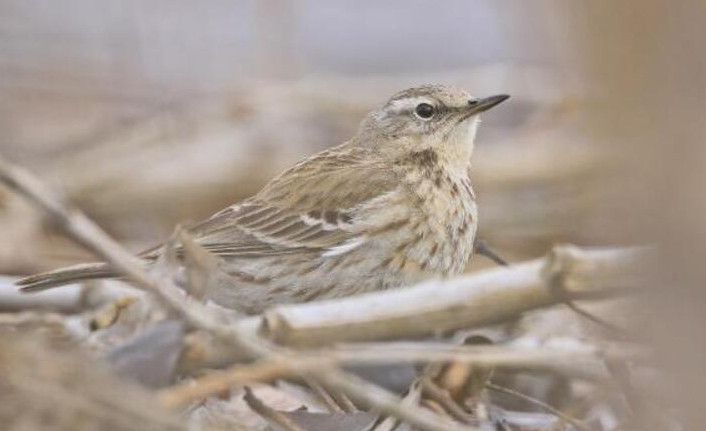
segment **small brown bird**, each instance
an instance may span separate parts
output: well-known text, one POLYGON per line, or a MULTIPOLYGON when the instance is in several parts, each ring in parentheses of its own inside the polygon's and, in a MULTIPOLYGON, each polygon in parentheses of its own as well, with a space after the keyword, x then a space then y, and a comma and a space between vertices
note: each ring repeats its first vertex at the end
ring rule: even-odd
MULTIPOLYGON (((478 216, 474 193, 469 178, 470 161, 480 114, 507 99, 507 94, 478 99, 454 87, 435 85, 412 88, 398 93, 380 107, 368 114, 351 140, 305 159, 273 179, 255 196, 221 211, 189 230, 199 244, 222 259, 223 267, 232 279, 206 294, 218 304, 251 313, 259 312, 270 305, 345 296, 409 285, 429 278, 453 275, 462 271, 473 252, 478 216)), ((96 263, 75 266, 24 278, 17 283, 26 291, 36 291, 81 280, 120 276, 108 264, 96 263)), ((155 261, 165 248, 161 247, 141 254, 147 263, 155 261)))

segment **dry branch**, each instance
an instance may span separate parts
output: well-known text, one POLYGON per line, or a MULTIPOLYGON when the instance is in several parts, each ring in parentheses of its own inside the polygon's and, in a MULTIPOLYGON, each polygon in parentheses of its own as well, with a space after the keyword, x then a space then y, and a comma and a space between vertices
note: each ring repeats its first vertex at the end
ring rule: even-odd
POLYGON ((14 283, 15 277, 0 277, 0 312, 26 311, 30 310, 39 311, 50 311, 69 314, 92 308, 98 307, 102 305, 131 293, 134 289, 127 287, 122 283, 117 282, 108 286, 102 285, 100 289, 92 289, 84 291, 80 285, 67 286, 62 289, 47 290, 30 295, 20 292, 14 283))
POLYGON ((84 306, 80 286, 69 286, 65 289, 41 292, 36 295, 27 295, 19 292, 13 280, 9 280, 9 277, 2 277, 0 280, 0 312, 27 310, 47 310, 64 313, 74 313, 80 311, 84 306))
POLYGON ((291 354, 286 358, 264 360, 250 364, 238 364, 219 372, 213 372, 197 379, 163 390, 160 397, 163 404, 168 407, 182 407, 211 395, 221 393, 234 386, 262 382, 270 382, 277 379, 295 376, 300 373, 307 373, 329 369, 335 366, 346 365, 449 362, 458 363, 471 363, 475 366, 489 366, 531 370, 561 370, 569 375, 573 369, 576 375, 583 377, 589 375, 598 380, 608 380, 610 376, 603 365, 604 358, 634 359, 643 352, 617 351, 602 351, 592 348, 552 349, 522 348, 502 346, 462 346, 423 342, 409 343, 363 344, 291 354))
POLYGON ((68 202, 64 202, 33 175, 27 171, 6 161, 0 156, 0 181, 12 190, 25 197, 42 210, 71 238, 131 278, 137 286, 156 294, 156 298, 169 309, 184 315, 182 302, 177 299, 168 288, 148 275, 139 259, 134 256, 111 238, 107 234, 80 211, 71 207, 68 202))
MULTIPOLYGON (((492 269, 445 281, 432 281, 404 289, 373 293, 340 299, 302 304, 277 306, 264 314, 265 324, 262 330, 271 339, 280 344, 295 346, 317 346, 346 341, 368 341, 421 336, 464 328, 480 327, 512 319, 528 311, 564 302, 566 298, 554 294, 557 290, 565 292, 569 297, 586 298, 601 298, 618 294, 638 284, 639 265, 649 255, 645 249, 621 248, 586 250, 570 246, 556 247, 546 258, 507 267, 492 269)), ((246 321, 241 324, 253 326, 253 322, 246 321)))

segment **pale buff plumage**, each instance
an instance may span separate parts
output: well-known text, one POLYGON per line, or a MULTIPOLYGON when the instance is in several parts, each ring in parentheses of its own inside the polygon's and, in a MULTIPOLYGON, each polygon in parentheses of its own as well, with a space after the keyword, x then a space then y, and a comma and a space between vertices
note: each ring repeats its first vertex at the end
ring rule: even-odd
MULTIPOLYGON (((355 137, 343 144, 324 151, 302 161, 275 178, 253 197, 224 210, 189 230, 198 243, 222 259, 224 270, 232 276, 207 294, 220 305, 255 313, 275 303, 301 302, 398 287, 434 277, 453 275, 462 271, 472 254, 478 217, 475 199, 468 174, 479 113, 505 100, 507 95, 475 100, 462 90, 444 86, 425 86, 406 90, 395 95, 385 105, 367 115, 355 137), (422 118, 421 103, 434 107, 430 118, 422 118)), ((18 282, 27 290, 40 290, 84 279, 117 276, 105 264, 86 264, 28 277, 18 282)), ((154 261, 162 251, 161 247, 141 255, 149 262, 154 261)))

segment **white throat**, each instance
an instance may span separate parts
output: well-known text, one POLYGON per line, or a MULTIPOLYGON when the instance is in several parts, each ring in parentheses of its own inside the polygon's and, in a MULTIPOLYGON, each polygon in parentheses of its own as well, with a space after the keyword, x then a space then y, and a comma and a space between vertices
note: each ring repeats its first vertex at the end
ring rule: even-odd
POLYGON ((448 159, 450 166, 457 168, 461 174, 465 174, 470 165, 471 157, 473 153, 475 139, 480 120, 477 115, 466 121, 466 124, 460 125, 448 136, 448 141, 445 146, 448 159))

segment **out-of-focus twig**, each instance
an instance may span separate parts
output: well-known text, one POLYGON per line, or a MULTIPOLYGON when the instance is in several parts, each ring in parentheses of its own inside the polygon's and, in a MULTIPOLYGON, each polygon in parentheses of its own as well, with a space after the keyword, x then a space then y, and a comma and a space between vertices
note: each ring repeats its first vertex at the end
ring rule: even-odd
POLYGON ((314 394, 326 405, 330 412, 344 413, 345 412, 342 407, 338 404, 331 394, 317 382, 315 380, 306 378, 304 381, 314 394))
POLYGON ((467 423, 471 423, 473 420, 472 416, 461 407, 451 396, 448 391, 445 390, 437 385, 429 378, 425 377, 420 380, 424 394, 434 400, 448 412, 452 416, 458 420, 467 423))
POLYGON ((0 311, 5 312, 11 311, 28 310, 48 310, 66 313, 73 313, 79 311, 83 308, 81 290, 80 286, 72 286, 66 289, 42 292, 35 295, 26 295, 19 292, 13 281, 8 277, 2 277, 0 280, 0 311))
POLYGON ((486 241, 482 239, 477 239, 474 244, 474 252, 479 255, 486 257, 498 265, 503 266, 508 266, 509 264, 507 260, 502 257, 490 247, 486 241))
POLYGON ((592 431, 587 426, 576 419, 566 414, 546 403, 542 402, 542 401, 519 392, 509 388, 492 383, 487 383, 486 387, 492 390, 510 395, 535 405, 555 415, 564 421, 570 424, 578 430, 581 431, 592 431))
POLYGON ((400 398, 386 390, 335 368, 335 362, 310 356, 292 357, 286 359, 280 355, 252 365, 238 365, 227 371, 220 373, 212 373, 199 379, 194 383, 185 383, 163 391, 160 396, 162 404, 171 408, 182 407, 198 399, 221 392, 235 385, 268 380, 289 375, 298 375, 315 379, 327 388, 342 392, 363 406, 388 414, 427 430, 469 430, 473 429, 461 426, 428 410, 408 407, 402 404, 400 398))
MULTIPOLYGON (((293 375, 294 371, 292 366, 296 360, 292 359, 287 361, 273 360, 265 360, 246 365, 235 365, 226 371, 209 373, 193 382, 186 382, 164 390, 160 394, 161 403, 167 407, 176 408, 185 406, 192 402, 224 391, 235 385, 259 382, 267 382, 285 376, 293 375)), ((328 362, 316 361, 308 357, 301 359, 300 369, 306 366, 321 369, 332 364, 328 362)))
POLYGON ((571 350, 517 348, 504 346, 467 346, 445 345, 437 343, 414 343, 406 342, 387 345, 374 343, 290 354, 285 358, 264 360, 246 365, 241 364, 235 365, 223 371, 210 373, 191 382, 186 382, 163 390, 161 394, 162 404, 171 407, 183 406, 213 394, 220 393, 232 386, 258 382, 266 382, 295 375, 299 372, 312 372, 344 364, 351 365, 403 363, 404 362, 439 362, 472 363, 476 366, 488 366, 546 370, 560 366, 564 368, 573 367, 582 369, 582 375, 588 374, 592 370, 602 370, 603 357, 629 358, 638 356, 640 352, 621 351, 601 352, 584 349, 571 350))
POLYGON ((602 318, 591 313, 576 305, 572 299, 570 293, 566 291, 567 283, 566 278, 570 276, 570 270, 572 263, 565 264, 561 264, 561 260, 568 257, 556 254, 555 253, 554 262, 558 262, 558 264, 546 266, 543 271, 548 287, 554 295, 574 312, 592 322, 608 332, 611 335, 626 341, 635 339, 635 336, 630 334, 625 330, 602 318))
POLYGON ((176 312, 184 317, 197 327, 210 326, 210 322, 194 313, 185 313, 183 303, 178 296, 177 292, 168 288, 148 275, 139 259, 134 256, 115 241, 80 211, 61 199, 32 174, 20 167, 12 164, 0 157, 0 181, 8 187, 29 200, 44 211, 65 233, 73 239, 132 279, 137 286, 155 294, 160 303, 168 309, 176 312))
POLYGON ((307 431, 285 415, 278 411, 271 408, 265 404, 255 396, 249 386, 244 386, 245 394, 243 398, 249 407, 258 414, 267 420, 272 422, 278 425, 287 431, 307 431))
POLYGON ((641 284, 639 267, 650 254, 644 249, 632 248, 584 249, 571 246, 557 247, 545 258, 506 267, 490 269, 449 280, 434 280, 404 289, 398 289, 318 302, 276 306, 265 313, 267 336, 278 343, 296 346, 312 346, 329 344, 333 342, 379 340, 419 336, 460 329, 486 326, 514 318, 527 311, 564 302, 566 297, 558 297, 548 285, 549 275, 556 271, 564 273, 562 288, 571 299, 598 299, 623 294, 641 284))

